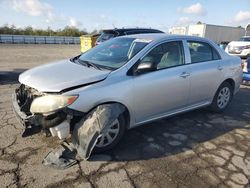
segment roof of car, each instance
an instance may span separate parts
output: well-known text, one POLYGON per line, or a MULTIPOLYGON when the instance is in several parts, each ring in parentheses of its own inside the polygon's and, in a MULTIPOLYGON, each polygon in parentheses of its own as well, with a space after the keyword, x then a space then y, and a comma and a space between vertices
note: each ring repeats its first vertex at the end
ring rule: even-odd
POLYGON ((156 31, 163 32, 157 29, 147 28, 115 28, 113 29, 107 29, 103 30, 104 32, 107 31, 105 32, 110 31, 125 32, 135 30, 150 30, 148 31, 152 30, 150 31, 156 31))
POLYGON ((177 35, 162 33, 154 33, 150 34, 143 34, 127 35, 122 37, 128 37, 142 39, 152 40, 154 41, 164 39, 177 39, 175 38, 182 39, 191 39, 204 40, 204 38, 199 37, 195 36, 181 35, 177 35))

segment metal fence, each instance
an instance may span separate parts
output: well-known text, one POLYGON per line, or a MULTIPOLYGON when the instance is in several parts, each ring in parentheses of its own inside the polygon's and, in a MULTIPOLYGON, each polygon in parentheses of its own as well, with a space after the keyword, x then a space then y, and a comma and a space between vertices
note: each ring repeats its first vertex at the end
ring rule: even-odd
POLYGON ((23 35, 0 35, 0 43, 4 43, 21 44, 80 44, 80 37, 72 37, 54 36, 41 36, 23 35))

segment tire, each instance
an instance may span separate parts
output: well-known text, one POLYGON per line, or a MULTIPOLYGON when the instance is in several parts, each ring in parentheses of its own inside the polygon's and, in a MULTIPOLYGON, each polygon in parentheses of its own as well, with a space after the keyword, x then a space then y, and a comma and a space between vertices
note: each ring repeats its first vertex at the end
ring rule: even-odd
POLYGON ((124 117, 122 113, 114 122, 116 121, 119 122, 119 128, 118 132, 116 136, 112 142, 107 145, 102 145, 104 146, 97 145, 100 144, 101 137, 98 141, 93 151, 95 153, 100 153, 113 149, 119 142, 122 138, 125 132, 126 128, 126 122, 124 117))
POLYGON ((228 106, 232 99, 233 95, 233 90, 232 85, 227 82, 225 82, 221 84, 216 93, 213 99, 211 106, 210 106, 212 111, 219 113, 223 112, 228 106))

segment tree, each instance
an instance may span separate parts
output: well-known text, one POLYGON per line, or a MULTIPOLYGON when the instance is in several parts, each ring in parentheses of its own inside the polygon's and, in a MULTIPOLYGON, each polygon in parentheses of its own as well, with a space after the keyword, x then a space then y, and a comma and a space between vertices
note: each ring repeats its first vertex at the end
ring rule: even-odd
POLYGON ((24 34, 27 35, 33 35, 34 33, 33 28, 31 26, 27 26, 24 30, 24 34))
MULTIPOLYGON (((18 28, 14 25, 8 26, 10 25, 6 24, 2 26, 0 26, 0 34, 6 34, 25 35, 31 35, 50 36, 71 36, 78 37, 82 35, 89 34, 84 30, 79 30, 78 28, 74 27, 67 26, 63 29, 54 30, 49 27, 46 29, 35 29, 31 26, 28 26, 23 29, 22 28, 18 28)), ((96 32, 95 30, 94 32, 96 32)))

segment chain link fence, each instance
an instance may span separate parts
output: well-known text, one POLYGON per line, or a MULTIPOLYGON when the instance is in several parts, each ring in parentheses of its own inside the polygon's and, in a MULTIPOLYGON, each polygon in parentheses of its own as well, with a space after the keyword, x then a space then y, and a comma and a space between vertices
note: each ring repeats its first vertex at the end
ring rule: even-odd
POLYGON ((80 37, 72 37, 54 36, 41 36, 23 35, 0 35, 0 43, 23 44, 80 44, 80 37))

